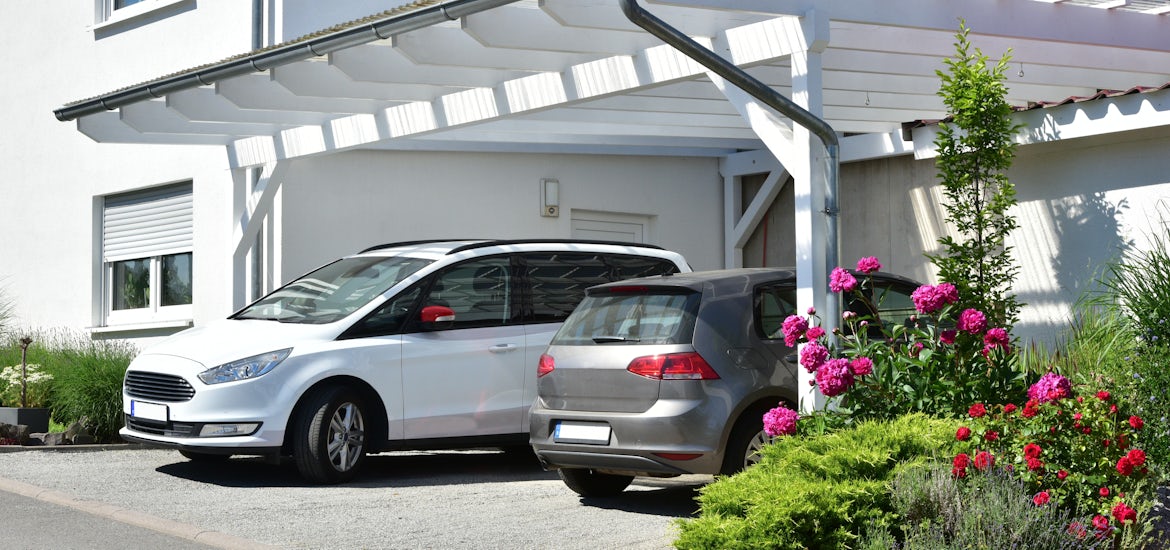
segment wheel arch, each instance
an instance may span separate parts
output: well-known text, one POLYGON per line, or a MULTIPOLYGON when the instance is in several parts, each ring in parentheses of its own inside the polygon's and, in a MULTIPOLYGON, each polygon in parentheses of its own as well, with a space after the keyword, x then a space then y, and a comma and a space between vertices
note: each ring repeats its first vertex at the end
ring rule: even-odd
POLYGON ((347 387, 357 391, 369 409, 366 413, 367 428, 365 436, 367 452, 376 452, 386 447, 388 433, 388 414, 384 403, 378 393, 368 382, 357 377, 346 375, 337 375, 318 381, 301 393, 286 423, 285 435, 282 445, 282 454, 291 454, 292 448, 293 427, 299 415, 303 413, 304 402, 313 394, 327 387, 347 387))

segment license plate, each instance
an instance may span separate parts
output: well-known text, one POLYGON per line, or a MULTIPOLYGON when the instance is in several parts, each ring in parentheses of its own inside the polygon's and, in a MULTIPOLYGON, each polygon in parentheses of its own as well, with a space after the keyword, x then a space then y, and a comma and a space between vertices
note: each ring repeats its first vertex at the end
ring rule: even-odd
POLYGON ((165 422, 169 420, 168 415, 168 407, 165 405, 143 402, 132 400, 130 403, 130 415, 134 417, 145 419, 165 422))
POLYGON ((602 444, 609 444, 611 429, 609 425, 602 423, 570 422, 558 422, 554 428, 553 441, 571 443, 602 444))

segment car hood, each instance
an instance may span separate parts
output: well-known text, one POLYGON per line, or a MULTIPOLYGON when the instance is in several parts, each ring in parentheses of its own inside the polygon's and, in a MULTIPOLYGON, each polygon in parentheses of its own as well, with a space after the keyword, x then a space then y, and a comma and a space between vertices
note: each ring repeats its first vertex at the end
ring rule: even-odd
POLYGON ((144 350, 140 357, 163 355, 185 358, 208 368, 236 360, 272 351, 333 339, 336 331, 335 327, 324 325, 308 325, 276 322, 272 321, 224 319, 178 333, 144 350))

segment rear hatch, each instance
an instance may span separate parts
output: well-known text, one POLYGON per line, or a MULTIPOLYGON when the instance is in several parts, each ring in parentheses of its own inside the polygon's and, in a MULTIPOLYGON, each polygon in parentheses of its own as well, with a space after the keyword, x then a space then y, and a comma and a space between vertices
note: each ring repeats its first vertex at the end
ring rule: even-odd
POLYGON ((612 286, 592 290, 566 321, 551 342, 544 360, 551 363, 553 370, 539 379, 537 394, 546 408, 556 410, 631 413, 645 412, 658 400, 662 380, 702 379, 702 367, 710 368, 698 358, 691 343, 701 294, 692 290, 678 287, 612 286))

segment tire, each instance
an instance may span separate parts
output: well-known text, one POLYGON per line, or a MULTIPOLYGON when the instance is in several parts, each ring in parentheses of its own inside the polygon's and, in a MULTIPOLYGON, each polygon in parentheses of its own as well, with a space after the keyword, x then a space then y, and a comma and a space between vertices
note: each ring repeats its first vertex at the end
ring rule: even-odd
POLYGON ((197 452, 185 450, 180 450, 179 453, 190 461, 192 462, 209 464, 226 462, 230 457, 232 455, 224 454, 214 454, 197 452))
POLYGON ((762 414, 747 413, 738 423, 730 435, 725 450, 723 464, 720 471, 720 475, 733 475, 758 462, 760 458, 760 452, 763 446, 771 441, 771 437, 763 429, 762 414))
POLYGON ((602 497, 620 494, 633 481, 634 476, 610 474, 601 473, 591 469, 571 468, 560 468, 558 473, 562 481, 572 490, 583 497, 602 497))
POLYGON ((307 480, 314 483, 327 484, 343 482, 353 478, 364 461, 365 449, 365 403, 357 392, 345 387, 336 386, 318 389, 308 396, 296 416, 293 428, 293 454, 299 473, 307 480))

